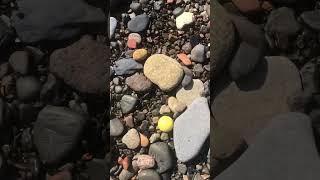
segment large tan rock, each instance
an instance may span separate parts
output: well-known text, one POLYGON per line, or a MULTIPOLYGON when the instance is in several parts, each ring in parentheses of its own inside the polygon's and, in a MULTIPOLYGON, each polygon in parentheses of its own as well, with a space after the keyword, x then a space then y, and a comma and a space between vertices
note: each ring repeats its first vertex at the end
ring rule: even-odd
POLYGON ((244 139, 249 145, 256 134, 258 132, 265 127, 273 116, 290 111, 288 100, 295 96, 298 93, 302 91, 302 87, 299 73, 295 65, 288 59, 284 57, 266 57, 267 60, 263 60, 254 71, 247 76, 237 82, 232 82, 228 79, 224 79, 216 85, 217 88, 212 91, 212 100, 211 108, 215 121, 215 126, 211 133, 211 137, 213 145, 213 156, 217 158, 224 158, 231 155, 239 146, 244 139))
POLYGON ((161 90, 165 91, 169 91, 173 89, 180 84, 184 74, 182 67, 178 62, 170 57, 163 54, 154 54, 147 59, 144 65, 144 73, 147 78, 151 80, 154 84, 158 85, 161 90))

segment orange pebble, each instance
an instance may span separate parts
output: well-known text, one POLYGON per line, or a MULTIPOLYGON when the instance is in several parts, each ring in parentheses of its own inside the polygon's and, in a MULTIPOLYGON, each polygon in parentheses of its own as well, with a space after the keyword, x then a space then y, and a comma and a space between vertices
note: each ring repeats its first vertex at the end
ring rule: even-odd
POLYGON ((137 46, 137 41, 136 43, 135 39, 131 38, 129 38, 127 42, 127 46, 130 48, 135 49, 137 46))
POLYGON ((189 58, 186 54, 182 53, 177 55, 180 60, 181 60, 184 65, 188 65, 187 66, 192 64, 191 60, 189 58))
POLYGON ((123 169, 128 170, 129 166, 129 159, 126 155, 125 159, 124 157, 122 163, 123 169))
POLYGON ((147 147, 149 144, 149 139, 144 135, 140 133, 140 138, 141 146, 143 147, 147 147))

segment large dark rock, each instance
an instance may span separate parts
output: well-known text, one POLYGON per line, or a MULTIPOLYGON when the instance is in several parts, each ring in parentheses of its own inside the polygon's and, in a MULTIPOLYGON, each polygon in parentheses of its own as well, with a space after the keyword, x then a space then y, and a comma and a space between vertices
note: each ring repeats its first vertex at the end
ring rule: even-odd
POLYGON ((34 125, 34 142, 38 150, 41 160, 48 164, 58 163, 71 151, 78 141, 79 136, 82 131, 84 124, 85 126, 86 119, 85 117, 64 107, 51 106, 47 106, 40 111, 37 120, 34 125))
POLYGON ((251 22, 245 17, 232 15, 231 18, 236 28, 236 31, 238 35, 240 40, 240 44, 229 66, 229 74, 233 80, 237 80, 253 71, 255 67, 258 63, 263 57, 265 50, 266 45, 263 31, 258 25, 251 22))
POLYGON ((60 78, 64 80, 64 82, 80 92, 91 94, 103 94, 106 90, 106 83, 108 75, 109 75, 107 62, 108 58, 108 51, 107 47, 101 43, 97 42, 88 36, 83 36, 80 40, 68 47, 54 51, 50 58, 50 71, 56 75, 60 78))
POLYGON ((245 140, 249 145, 257 133, 269 123, 270 118, 278 114, 291 111, 289 100, 302 90, 299 72, 295 66, 288 58, 274 56, 276 57, 269 57, 259 63, 255 70, 243 78, 235 82, 227 78, 222 79, 215 85, 215 89, 211 93, 212 100, 211 109, 214 119, 214 128, 211 130, 210 139, 213 144, 213 149, 212 153, 215 158, 227 158, 238 150, 240 144, 245 140))
POLYGON ((68 39, 80 34, 83 29, 96 26, 97 24, 101 24, 106 23, 106 17, 102 10, 89 5, 83 0, 21 0, 17 1, 19 10, 13 14, 12 18, 14 27, 20 39, 24 42, 34 42, 42 40, 63 40, 68 39))
POLYGON ((213 0, 210 7, 211 7, 211 12, 213 12, 212 16, 213 18, 211 32, 211 36, 210 40, 212 45, 211 50, 211 68, 212 72, 210 72, 212 78, 217 78, 217 77, 223 70, 223 69, 228 61, 231 57, 235 44, 235 34, 234 27, 231 20, 230 19, 228 14, 220 4, 215 0, 213 0))
POLYGON ((304 114, 298 113, 287 113, 274 117, 271 121, 272 123, 258 135, 254 142, 239 159, 220 175, 214 179, 219 180, 280 180, 288 179, 293 180, 312 180, 320 178, 320 161, 314 139, 310 118, 304 114))

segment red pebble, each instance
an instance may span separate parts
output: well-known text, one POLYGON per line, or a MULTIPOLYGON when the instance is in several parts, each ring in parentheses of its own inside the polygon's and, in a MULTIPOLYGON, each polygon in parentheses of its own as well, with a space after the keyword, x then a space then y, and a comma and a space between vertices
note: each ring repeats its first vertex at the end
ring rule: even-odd
POLYGON ((133 38, 129 38, 127 42, 127 46, 132 49, 135 49, 137 47, 137 43, 133 38))

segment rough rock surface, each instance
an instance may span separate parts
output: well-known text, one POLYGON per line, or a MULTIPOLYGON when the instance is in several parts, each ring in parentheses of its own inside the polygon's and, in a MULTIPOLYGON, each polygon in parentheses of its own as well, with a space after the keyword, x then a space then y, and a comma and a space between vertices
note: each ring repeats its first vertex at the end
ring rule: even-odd
POLYGON ((95 94, 101 94, 106 92, 106 81, 108 74, 109 76, 107 62, 108 54, 108 50, 106 46, 95 41, 89 36, 83 36, 80 40, 68 47, 61 49, 56 50, 50 57, 50 71, 56 75, 60 78, 64 80, 64 82, 79 91, 84 93, 95 94))

